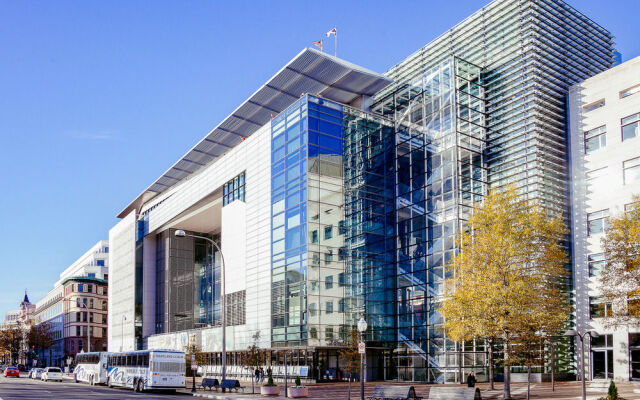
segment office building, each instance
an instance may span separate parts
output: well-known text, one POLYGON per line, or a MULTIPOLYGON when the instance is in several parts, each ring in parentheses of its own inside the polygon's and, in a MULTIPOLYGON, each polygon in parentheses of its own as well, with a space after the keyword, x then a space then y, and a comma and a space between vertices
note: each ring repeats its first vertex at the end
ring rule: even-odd
POLYGON ((604 302, 599 293, 599 275, 606 261, 600 242, 608 225, 607 219, 628 211, 633 195, 640 195, 640 56, 573 86, 569 91, 571 167, 572 175, 572 231, 577 327, 580 332, 595 331, 600 335, 587 342, 588 378, 625 380, 640 379, 640 329, 634 326, 615 329, 604 325, 602 317, 611 311, 611 305, 604 302))
POLYGON ((514 183, 522 195, 540 202, 569 220, 569 182, 566 123, 568 87, 611 67, 615 63, 612 34, 560 0, 495 0, 381 75, 310 48, 301 52, 117 215, 121 220, 110 232, 110 349, 167 348, 183 349, 193 337, 215 367, 220 364, 221 318, 221 255, 213 251, 206 238, 221 243, 226 269, 227 361, 232 368, 239 368, 238 353, 253 343, 255 333, 260 333, 259 346, 271 350, 268 363, 282 365, 282 349, 292 350, 293 375, 305 371, 309 379, 338 379, 342 365, 337 351, 362 314, 368 320, 366 378, 458 383, 472 370, 486 380, 486 348, 484 341, 474 341, 462 347, 443 336, 437 305, 443 288, 444 266, 455 252, 454 239, 473 207, 489 189, 514 183), (187 238, 175 237, 177 229, 187 230, 187 238))
POLYGON ((36 350, 42 354, 40 365, 53 366, 65 366, 69 358, 82 351, 89 351, 88 341, 91 341, 91 351, 99 351, 106 350, 107 308, 108 252, 108 240, 102 240, 97 243, 61 273, 59 279, 54 286, 43 298, 36 302, 34 316, 34 320, 37 325, 45 325, 52 333, 54 344, 49 348, 36 350))

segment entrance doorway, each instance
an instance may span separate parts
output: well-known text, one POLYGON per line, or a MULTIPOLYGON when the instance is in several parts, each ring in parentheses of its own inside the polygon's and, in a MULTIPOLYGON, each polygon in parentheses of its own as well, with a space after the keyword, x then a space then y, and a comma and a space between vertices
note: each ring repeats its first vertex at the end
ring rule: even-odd
POLYGON ((592 368, 591 379, 613 379, 614 375, 613 343, 613 339, 612 335, 604 335, 592 338, 591 345, 591 364, 592 368))

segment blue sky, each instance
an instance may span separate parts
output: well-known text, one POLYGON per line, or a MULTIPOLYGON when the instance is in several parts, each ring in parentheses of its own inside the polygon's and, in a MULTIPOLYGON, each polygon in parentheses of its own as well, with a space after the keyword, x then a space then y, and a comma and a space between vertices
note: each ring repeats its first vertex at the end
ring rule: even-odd
MULTIPOLYGON (((106 239, 119 211, 299 51, 336 25, 339 33, 339 56, 375 71, 382 72, 489 2, 484 0, 382 2, 378 1, 208 1, 18 1, 0 1, 0 165, 2 169, 0 204, 0 314, 17 307, 26 287, 33 302, 49 291, 61 272, 100 239, 106 239)), ((613 32, 624 61, 640 55, 639 29, 640 1, 569 0, 573 6, 613 32)), ((330 41, 326 50, 334 51, 330 41)))

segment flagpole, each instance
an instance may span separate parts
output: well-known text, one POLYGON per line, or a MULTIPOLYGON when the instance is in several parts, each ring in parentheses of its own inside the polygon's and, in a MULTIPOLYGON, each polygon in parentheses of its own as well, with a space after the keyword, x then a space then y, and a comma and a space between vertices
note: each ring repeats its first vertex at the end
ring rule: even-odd
POLYGON ((337 57, 337 30, 336 33, 334 35, 335 42, 334 43, 334 56, 337 57))

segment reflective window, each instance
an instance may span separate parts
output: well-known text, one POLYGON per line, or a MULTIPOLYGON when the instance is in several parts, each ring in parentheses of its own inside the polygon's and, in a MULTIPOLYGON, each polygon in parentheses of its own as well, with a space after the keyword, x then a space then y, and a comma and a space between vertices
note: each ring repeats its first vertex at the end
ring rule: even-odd
POLYGON ((632 87, 624 90, 620 92, 620 98, 622 99, 637 93, 640 93, 640 85, 636 85, 632 87))
POLYGON ((621 120, 622 132, 622 141, 640 136, 640 113, 637 113, 624 118, 621 120))
POLYGON ((333 226, 326 226, 324 229, 324 239, 331 239, 333 236, 333 230, 332 232, 333 226))
POLYGON ((604 106, 605 105, 605 101, 604 98, 593 103, 587 105, 583 107, 584 112, 589 112, 595 110, 604 106))
POLYGON ((590 317, 591 319, 596 318, 601 318, 606 316, 608 317, 612 315, 611 304, 605 302, 604 298, 600 297, 589 297, 589 301, 590 317))
POLYGON ((597 150, 604 148, 606 145, 606 126, 602 126, 585 132, 584 137, 585 153, 588 154, 597 150))
POLYGON ((588 235, 591 235, 603 233, 608 227, 609 209, 587 214, 588 235))
POLYGON ((333 276, 331 275, 329 275, 325 277, 325 289, 329 289, 333 288, 333 276))
POLYGON ((233 201, 238 200, 245 201, 245 172, 243 171, 242 173, 227 182, 223 186, 223 206, 225 206, 233 201))
POLYGON ((640 157, 636 157, 638 158, 631 159, 623 162, 623 177, 625 185, 631 183, 640 182, 640 157))
POLYGON ((604 268, 605 264, 605 260, 604 253, 598 253, 596 254, 592 254, 588 255, 588 263, 589 275, 590 277, 599 276, 604 268))

